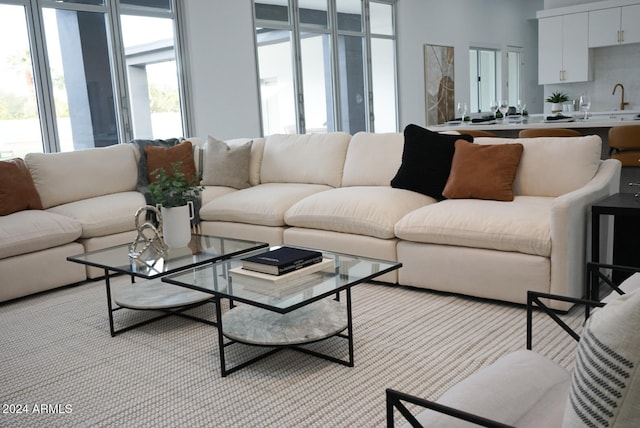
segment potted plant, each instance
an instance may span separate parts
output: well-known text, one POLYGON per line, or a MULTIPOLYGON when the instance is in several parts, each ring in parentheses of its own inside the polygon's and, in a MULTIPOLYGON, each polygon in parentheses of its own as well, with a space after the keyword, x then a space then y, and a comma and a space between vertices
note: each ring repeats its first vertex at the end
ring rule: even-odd
POLYGON ((545 101, 552 104, 551 109, 551 113, 557 113, 562 111, 562 103, 569 100, 568 94, 558 91, 552 93, 549 97, 547 97, 545 101))
POLYGON ((181 169, 181 162, 173 162, 170 171, 160 168, 153 170, 150 175, 155 179, 148 187, 151 198, 159 207, 162 218, 162 233, 165 244, 169 247, 184 247, 190 242, 191 236, 190 222, 194 215, 194 207, 193 203, 203 189, 198 183, 196 177, 187 177, 181 169))

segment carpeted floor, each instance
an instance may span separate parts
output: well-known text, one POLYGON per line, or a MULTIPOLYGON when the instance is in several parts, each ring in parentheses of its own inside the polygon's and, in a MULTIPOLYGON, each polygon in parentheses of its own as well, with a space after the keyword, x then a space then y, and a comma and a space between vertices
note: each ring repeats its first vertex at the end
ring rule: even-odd
MULTIPOLYGON (((1 427, 101 427, 106 426, 273 427, 381 427, 385 425, 385 388, 390 387, 434 400, 450 386, 507 353, 525 347, 526 311, 524 307, 379 284, 362 284, 353 289, 355 367, 349 368, 293 351, 286 350, 222 379, 220 375, 216 329, 209 326, 173 316, 112 338, 109 334, 104 284, 100 280, 0 305, 0 364, 1 427)), ((534 349, 570 369, 576 343, 540 312, 535 314, 534 349)), ((344 340, 336 338, 313 345, 343 358, 347 352, 344 340)), ((232 363, 257 350, 235 344, 228 348, 232 363)), ((115 318, 119 326, 150 314, 120 310, 115 318)), ((582 314, 577 310, 561 316, 575 326, 581 325, 582 314)), ((213 317, 213 306, 197 309, 195 313, 213 317)), ((125 287, 129 278, 119 277, 112 284, 125 287)))

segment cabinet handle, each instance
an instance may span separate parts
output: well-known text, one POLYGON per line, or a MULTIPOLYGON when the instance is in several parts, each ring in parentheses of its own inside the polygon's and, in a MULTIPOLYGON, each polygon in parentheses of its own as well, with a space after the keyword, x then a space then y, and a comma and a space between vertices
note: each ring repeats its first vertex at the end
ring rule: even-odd
POLYGON ((624 42, 624 30, 620 30, 619 33, 619 41, 620 43, 624 42))

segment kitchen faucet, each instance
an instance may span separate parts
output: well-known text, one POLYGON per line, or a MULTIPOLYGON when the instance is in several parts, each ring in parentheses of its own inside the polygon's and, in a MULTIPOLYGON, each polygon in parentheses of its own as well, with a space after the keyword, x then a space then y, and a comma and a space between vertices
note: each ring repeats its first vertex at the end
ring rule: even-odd
POLYGON ((625 106, 629 104, 629 102, 625 102, 624 99, 624 86, 620 83, 616 83, 613 89, 612 95, 615 95, 616 90, 619 86, 621 89, 621 95, 620 110, 624 110, 625 106))

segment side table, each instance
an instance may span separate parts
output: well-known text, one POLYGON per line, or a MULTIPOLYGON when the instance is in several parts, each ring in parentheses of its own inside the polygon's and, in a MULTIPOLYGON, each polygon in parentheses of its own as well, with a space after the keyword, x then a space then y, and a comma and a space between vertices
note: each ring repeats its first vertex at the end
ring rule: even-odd
MULTIPOLYGON (((633 193, 617 193, 593 204, 591 208, 592 216, 592 267, 591 272, 588 272, 587 285, 587 295, 594 300, 599 300, 599 280, 602 276, 599 271, 597 263, 604 267, 608 266, 600 263, 600 217, 603 215, 610 215, 614 217, 614 222, 617 222, 614 237, 619 241, 622 234, 628 235, 619 224, 627 222, 634 217, 640 217, 640 197, 636 197, 633 193)), ((613 265, 632 265, 629 260, 626 254, 622 257, 614 253, 613 265)), ((618 249, 614 243, 614 248, 618 249)))

